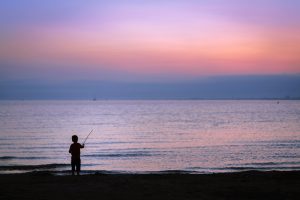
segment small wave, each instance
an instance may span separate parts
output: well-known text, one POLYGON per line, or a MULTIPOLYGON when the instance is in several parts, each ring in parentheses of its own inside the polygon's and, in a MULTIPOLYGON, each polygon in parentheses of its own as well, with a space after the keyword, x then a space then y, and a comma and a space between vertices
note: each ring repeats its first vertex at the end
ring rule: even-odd
POLYGON ((146 153, 140 153, 136 152, 134 153, 119 153, 103 154, 97 154, 85 155, 82 157, 148 157, 157 155, 158 154, 146 153))
POLYGON ((189 174, 193 173, 193 171, 181 170, 164 170, 160 171, 150 172, 147 173, 158 174, 189 174))
POLYGON ((15 159, 30 160, 43 159, 47 159, 47 157, 23 157, 9 156, 2 156, 1 158, 0 156, 0 160, 11 160, 15 159))
POLYGON ((234 167, 210 167, 206 168, 200 167, 190 167, 185 169, 188 171, 194 171, 198 172, 200 171, 207 172, 222 171, 226 172, 233 171, 248 171, 257 170, 261 171, 278 170, 300 170, 300 166, 292 166, 288 167, 284 166, 272 167, 253 167, 241 166, 238 166, 234 167))
POLYGON ((14 159, 16 157, 10 156, 2 156, 1 155, 0 160, 7 160, 14 159))
POLYGON ((296 167, 298 166, 284 167, 286 166, 281 166, 279 167, 231 167, 221 168, 219 169, 230 170, 236 170, 240 171, 249 170, 299 170, 300 168, 300 166, 296 167))
POLYGON ((69 166, 69 164, 46 164, 44 165, 21 165, 5 166, 0 166, 0 170, 33 170, 48 169, 52 169, 63 168, 69 166))
POLYGON ((255 166, 271 166, 286 165, 299 165, 300 167, 300 163, 299 161, 295 161, 293 162, 260 162, 246 163, 243 165, 250 166, 248 165, 255 166))

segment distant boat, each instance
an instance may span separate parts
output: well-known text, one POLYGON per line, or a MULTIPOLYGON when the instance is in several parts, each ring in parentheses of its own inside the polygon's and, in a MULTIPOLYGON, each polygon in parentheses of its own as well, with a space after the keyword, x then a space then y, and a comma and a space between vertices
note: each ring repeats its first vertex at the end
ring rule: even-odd
POLYGON ((95 101, 98 99, 94 98, 91 100, 95 101))

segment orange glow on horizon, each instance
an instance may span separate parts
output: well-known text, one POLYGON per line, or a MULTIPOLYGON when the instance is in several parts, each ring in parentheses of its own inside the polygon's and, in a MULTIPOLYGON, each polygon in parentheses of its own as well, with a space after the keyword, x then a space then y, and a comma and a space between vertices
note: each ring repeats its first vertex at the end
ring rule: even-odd
POLYGON ((164 28, 164 24, 154 25, 129 22, 106 30, 82 30, 78 28, 59 26, 28 29, 21 37, 14 36, 13 40, 1 41, 0 54, 1 59, 25 64, 45 63, 70 66, 79 65, 84 69, 95 70, 103 68, 111 68, 141 73, 162 73, 172 72, 183 74, 212 75, 217 74, 225 74, 296 73, 300 73, 300 29, 288 28, 278 31, 272 29, 266 30, 260 28, 237 23, 208 21, 200 21, 198 25, 190 24, 182 29, 174 24, 164 28))

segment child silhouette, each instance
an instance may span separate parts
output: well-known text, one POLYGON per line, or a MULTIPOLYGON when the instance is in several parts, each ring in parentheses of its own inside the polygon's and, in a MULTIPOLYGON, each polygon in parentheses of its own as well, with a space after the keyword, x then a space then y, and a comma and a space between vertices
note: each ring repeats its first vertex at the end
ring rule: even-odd
POLYGON ((76 166, 76 170, 78 176, 80 173, 81 160, 80 157, 80 149, 83 148, 84 148, 84 144, 82 145, 78 143, 78 137, 77 135, 73 135, 72 138, 73 144, 70 145, 69 154, 70 152, 72 156, 71 158, 72 174, 73 176, 75 172, 75 168, 76 166))

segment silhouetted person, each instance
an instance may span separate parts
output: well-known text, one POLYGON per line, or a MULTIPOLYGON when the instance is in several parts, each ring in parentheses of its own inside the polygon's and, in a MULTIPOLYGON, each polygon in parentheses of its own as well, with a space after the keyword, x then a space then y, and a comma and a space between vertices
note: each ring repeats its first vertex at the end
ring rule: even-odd
POLYGON ((82 145, 78 143, 78 137, 77 135, 73 135, 72 138, 73 144, 70 145, 69 154, 70 152, 72 156, 71 158, 72 174, 73 176, 75 172, 75 168, 76 166, 76 170, 78 176, 80 172, 81 161, 80 156, 80 149, 83 148, 84 148, 84 144, 82 145))

